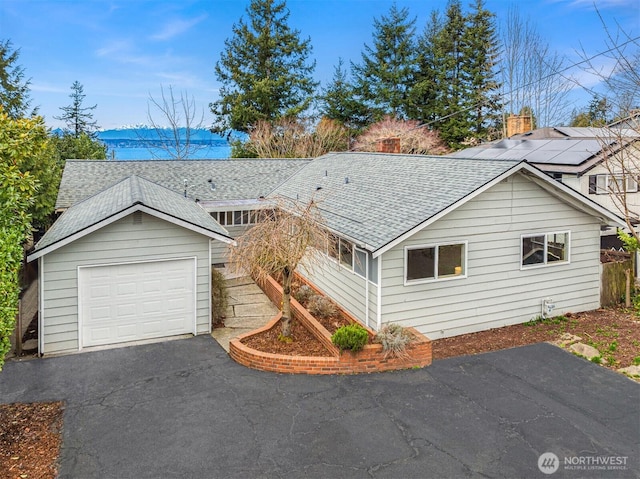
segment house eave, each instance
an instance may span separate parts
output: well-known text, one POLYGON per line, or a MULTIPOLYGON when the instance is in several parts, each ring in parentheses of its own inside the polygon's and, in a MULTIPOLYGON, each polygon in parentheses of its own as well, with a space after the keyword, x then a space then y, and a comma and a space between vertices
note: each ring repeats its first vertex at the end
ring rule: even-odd
POLYGON ((47 254, 71 243, 106 226, 115 222, 137 211, 141 211, 157 218, 161 219, 216 240, 229 244, 235 244, 235 242, 231 237, 206 229, 160 211, 149 207, 141 203, 136 203, 104 219, 65 237, 41 249, 37 249, 27 256, 27 262, 31 262, 47 254))

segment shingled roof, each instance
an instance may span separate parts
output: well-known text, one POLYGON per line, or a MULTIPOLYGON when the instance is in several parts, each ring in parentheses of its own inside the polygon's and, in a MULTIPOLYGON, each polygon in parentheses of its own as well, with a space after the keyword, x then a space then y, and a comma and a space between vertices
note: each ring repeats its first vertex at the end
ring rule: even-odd
POLYGON ((285 183, 276 189, 271 196, 282 196, 307 202, 313 196, 318 202, 319 208, 327 227, 371 251, 377 250, 396 238, 463 199, 483 186, 517 166, 520 162, 509 160, 483 160, 457 159, 416 155, 397 155, 349 152, 345 153, 333 153, 320 157, 297 172, 285 183))
POLYGON ((228 232, 194 201, 164 187, 134 175, 121 180, 108 188, 72 206, 63 213, 37 244, 34 251, 29 257, 30 261, 44 254, 44 250, 50 249, 76 235, 91 231, 116 219, 139 210, 158 216, 211 237, 228 242, 232 242, 228 232))
POLYGON ((303 166, 309 163, 309 159, 223 159, 219 160, 180 160, 97 161, 89 160, 67 160, 65 167, 55 209, 65 209, 80 201, 105 189, 117 182, 132 175, 143 177, 184 196, 186 179, 186 196, 203 202, 233 200, 255 199, 266 195, 303 166))

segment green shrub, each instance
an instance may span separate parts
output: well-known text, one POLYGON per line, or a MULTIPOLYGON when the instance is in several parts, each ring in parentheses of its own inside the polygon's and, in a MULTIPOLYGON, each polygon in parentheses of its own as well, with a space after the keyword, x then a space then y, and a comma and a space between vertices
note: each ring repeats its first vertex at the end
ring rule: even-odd
POLYGON ((293 295, 296 300, 301 304, 305 306, 308 302, 315 294, 312 288, 307 285, 302 285, 293 295))
POLYGON ((329 318, 337 314, 337 309, 333 302, 326 298, 322 296, 318 295, 314 295, 308 300, 307 305, 307 309, 314 317, 321 318, 329 318))
POLYGON ((402 326, 393 323, 383 326, 375 337, 375 342, 382 344, 383 350, 385 353, 385 357, 389 355, 397 357, 407 357, 406 349, 408 345, 413 339, 412 334, 402 326))
POLYGON ((228 305, 228 293, 224 276, 218 269, 212 268, 211 273, 211 296, 212 318, 212 322, 214 325, 220 323, 226 316, 226 312, 228 305))
POLYGON ((342 351, 348 349, 355 352, 360 350, 368 343, 368 333, 366 329, 357 323, 352 324, 340 327, 331 337, 332 343, 342 351))

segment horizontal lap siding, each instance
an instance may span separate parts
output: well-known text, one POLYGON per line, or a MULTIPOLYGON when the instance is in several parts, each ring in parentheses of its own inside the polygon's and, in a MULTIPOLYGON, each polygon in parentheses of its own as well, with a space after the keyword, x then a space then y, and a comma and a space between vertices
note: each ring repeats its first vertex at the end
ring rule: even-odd
MULTIPOLYGON (((310 272, 301 267, 297 271, 310 281, 329 297, 364 324, 366 319, 365 306, 365 279, 324 256, 322 256, 318 265, 310 272)), ((369 284, 369 326, 375 327, 375 318, 377 287, 373 284, 369 284)))
POLYGON ((595 218, 576 210, 552 196, 522 176, 518 175, 495 186, 384 254, 382 277, 384 282, 382 309, 383 322, 395 322, 414 327, 434 339, 524 322, 540 314, 542 300, 551 297, 556 304, 555 315, 599 308, 599 224, 595 218), (467 278, 463 278, 404 286, 404 247, 456 241, 467 241, 467 278), (570 264, 520 270, 520 243, 522 234, 551 232, 571 230, 570 264))
MULTIPOLYGON (((214 241, 211 242, 211 260, 212 264, 218 264, 222 263, 226 264, 228 261, 229 245, 220 241, 214 241)), ((251 226, 225 226, 225 228, 228 232, 230 237, 235 239, 245 233, 251 226)))
POLYGON ((95 265, 190 257, 197 256, 197 289, 196 300, 198 333, 205 333, 209 331, 209 277, 210 271, 209 248, 209 238, 143 213, 142 224, 134 224, 131 215, 44 256, 43 261, 44 288, 42 293, 44 304, 44 353, 58 352, 78 349, 78 299, 77 266, 95 265))

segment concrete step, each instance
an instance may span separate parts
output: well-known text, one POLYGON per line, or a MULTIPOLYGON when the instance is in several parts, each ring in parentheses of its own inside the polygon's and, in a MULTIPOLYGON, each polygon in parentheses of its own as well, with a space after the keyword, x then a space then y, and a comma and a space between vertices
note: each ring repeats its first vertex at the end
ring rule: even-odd
POLYGON ((233 306, 234 312, 234 317, 254 317, 258 316, 269 317, 269 318, 277 314, 278 309, 274 305, 270 303, 262 303, 260 304, 239 304, 233 306))
POLYGON ((251 277, 245 276, 244 277, 240 277, 228 279, 225 281, 227 288, 232 288, 238 286, 253 285, 257 287, 257 286, 251 277))
POLYGON ((246 328, 250 330, 256 329, 262 327, 272 319, 272 317, 258 316, 244 316, 246 317, 234 318, 225 318, 225 328, 232 329, 242 329, 246 328))

